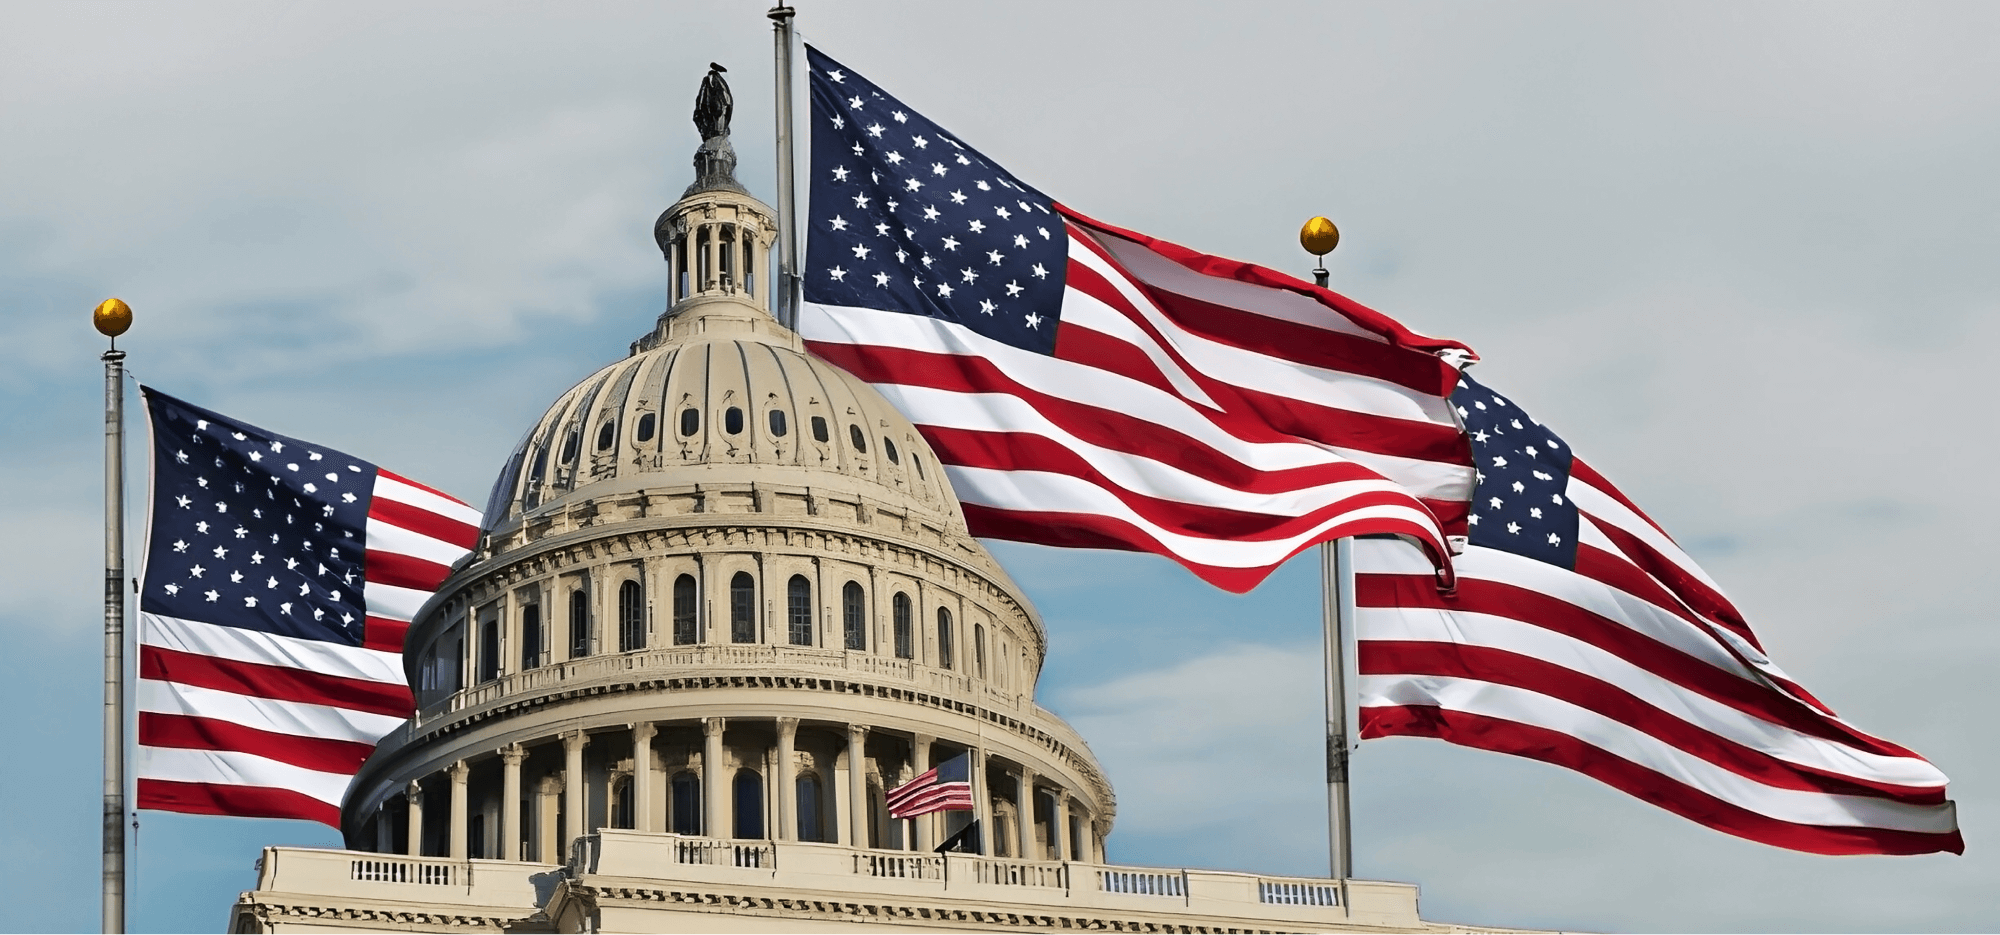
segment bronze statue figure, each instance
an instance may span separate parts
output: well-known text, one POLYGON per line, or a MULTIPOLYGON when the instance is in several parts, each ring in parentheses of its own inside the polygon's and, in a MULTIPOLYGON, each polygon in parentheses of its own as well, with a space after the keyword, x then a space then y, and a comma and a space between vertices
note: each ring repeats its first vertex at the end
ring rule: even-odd
POLYGON ((697 97, 693 118, 696 127, 704 141, 717 136, 727 135, 733 113, 733 98, 727 83, 722 75, 727 69, 719 64, 711 62, 709 72, 703 79, 697 97))

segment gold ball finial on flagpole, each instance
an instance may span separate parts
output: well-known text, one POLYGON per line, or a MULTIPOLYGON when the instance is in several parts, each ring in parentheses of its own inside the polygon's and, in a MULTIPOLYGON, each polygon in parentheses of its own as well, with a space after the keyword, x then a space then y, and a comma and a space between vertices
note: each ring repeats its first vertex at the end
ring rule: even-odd
POLYGON ((128 304, 120 299, 114 297, 105 300, 96 307, 93 313, 93 325, 101 334, 114 339, 128 331, 133 321, 132 311, 128 304))
POLYGON ((1312 218, 1304 224, 1300 231, 1299 238, 1303 248, 1316 257, 1322 257, 1336 248, 1340 239, 1340 232, 1334 223, 1328 218, 1322 216, 1312 218))

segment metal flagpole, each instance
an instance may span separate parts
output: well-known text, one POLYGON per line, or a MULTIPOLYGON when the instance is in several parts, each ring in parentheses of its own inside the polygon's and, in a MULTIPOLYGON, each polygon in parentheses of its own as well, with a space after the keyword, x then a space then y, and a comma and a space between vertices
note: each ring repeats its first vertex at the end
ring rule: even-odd
MULTIPOLYGON (((1353 874, 1348 766, 1350 741, 1346 713, 1344 640, 1352 628, 1354 604, 1350 537, 1321 544, 1323 648, 1325 671, 1326 763, 1328 794, 1330 876, 1339 882, 1342 913, 1351 917, 1347 881, 1353 874)), ((1318 260, 1314 273, 1316 286, 1327 287, 1330 275, 1322 259, 1338 245, 1339 233, 1333 222, 1323 217, 1314 217, 1301 228, 1300 244, 1318 260)))
POLYGON ((799 297, 797 289, 799 283, 796 228, 795 181, 792 96, 793 88, 792 50, 794 42, 793 20, 795 9, 781 3, 766 14, 774 22, 776 105, 777 224, 780 249, 776 294, 779 322, 795 332, 798 327, 799 297))
POLYGON ((124 933, 126 917, 125 760, 125 590, 123 508, 123 352, 115 348, 115 338, 129 329, 132 319, 130 307, 113 297, 100 304, 93 313, 93 325, 112 342, 101 358, 105 365, 105 394, 105 624, 102 915, 102 928, 105 933, 124 933))

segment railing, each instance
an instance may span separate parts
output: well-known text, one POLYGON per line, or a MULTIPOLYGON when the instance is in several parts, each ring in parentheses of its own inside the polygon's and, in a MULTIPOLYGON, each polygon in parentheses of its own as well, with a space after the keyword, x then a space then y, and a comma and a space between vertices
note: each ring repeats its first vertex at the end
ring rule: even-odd
POLYGON ((1259 902, 1270 904, 1334 907, 1339 905, 1339 888, 1336 884, 1290 882, 1265 879, 1260 879, 1258 886, 1259 902))
POLYGON ((1187 894, 1187 881, 1184 873, 1168 873, 1103 869, 1097 872, 1100 888, 1104 892, 1126 894, 1185 898, 1187 894))
POLYGON ((987 859, 981 859, 973 862, 975 882, 1002 885, 1068 889, 1067 865, 1058 863, 1045 863, 987 859))
POLYGON ((776 851, 771 844, 745 844, 702 839, 680 839, 675 842, 675 858, 677 863, 716 866, 730 866, 744 868, 776 869, 776 851))
POLYGON ((456 871, 461 867, 455 863, 433 863, 409 860, 369 858, 350 860, 350 879, 358 881, 450 886, 459 884, 456 871))
POLYGON ((855 854, 854 870, 855 874, 879 878, 942 879, 944 875, 944 858, 936 856, 913 856, 870 854, 855 854))

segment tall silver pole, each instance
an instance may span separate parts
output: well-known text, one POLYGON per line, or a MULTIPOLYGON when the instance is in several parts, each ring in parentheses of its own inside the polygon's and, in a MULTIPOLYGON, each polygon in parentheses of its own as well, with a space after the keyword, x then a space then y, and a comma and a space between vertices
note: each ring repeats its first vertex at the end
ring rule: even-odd
MULTIPOLYGON (((1341 906, 1345 915, 1352 916, 1347 880, 1353 875, 1351 821, 1348 774, 1349 740, 1346 710, 1344 639, 1352 630, 1354 602, 1350 537, 1321 544, 1322 574, 1323 658, 1325 669, 1326 760, 1328 795, 1330 877, 1339 881, 1341 906)), ((1327 287, 1330 273, 1322 264, 1313 270, 1316 286, 1327 287)), ((1325 244, 1320 256, 1333 245, 1325 244)), ((1338 240, 1337 230, 1333 235, 1333 244, 1338 240)))
POLYGON ((776 294, 779 322, 797 332, 799 310, 796 218, 792 91, 793 87, 792 51, 794 9, 781 3, 766 13, 774 23, 776 102, 777 221, 780 249, 776 294))
POLYGON ((124 933, 126 920, 125 743, 124 639, 125 595, 123 508, 123 352, 117 350, 113 347, 101 356, 105 366, 105 513, 105 593, 104 626, 105 640, 103 738, 104 747, 102 924, 104 933, 124 933))

